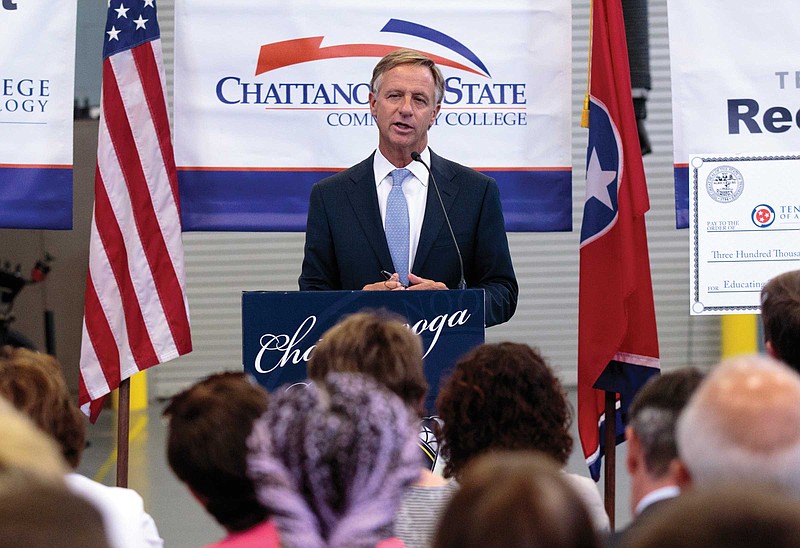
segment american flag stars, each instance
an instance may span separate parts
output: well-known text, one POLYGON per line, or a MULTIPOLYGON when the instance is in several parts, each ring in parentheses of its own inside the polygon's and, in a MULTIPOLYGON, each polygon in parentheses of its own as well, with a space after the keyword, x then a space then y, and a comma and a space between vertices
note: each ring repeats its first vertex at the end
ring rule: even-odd
POLYGON ((107 37, 104 46, 104 58, 115 53, 160 37, 160 33, 155 17, 155 0, 110 0, 107 2, 108 12, 106 33, 107 37))
POLYGON ((125 8, 123 4, 122 5, 121 3, 119 8, 114 9, 117 13, 117 17, 118 19, 123 17, 127 19, 127 12, 131 9, 129 8, 125 8))

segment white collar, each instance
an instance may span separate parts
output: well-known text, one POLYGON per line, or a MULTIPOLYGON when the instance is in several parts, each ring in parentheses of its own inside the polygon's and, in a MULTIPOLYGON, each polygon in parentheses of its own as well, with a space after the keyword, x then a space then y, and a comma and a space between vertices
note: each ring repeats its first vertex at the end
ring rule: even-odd
POLYGON ((680 488, 674 485, 659 488, 652 491, 647 494, 640 500, 635 509, 635 514, 638 515, 646 508, 656 502, 676 497, 680 494, 680 488))
MULTIPOLYGON (((373 164, 377 187, 394 169, 399 169, 387 160, 378 147, 375 152, 373 164)), ((417 180, 425 187, 427 187, 428 181, 428 171, 422 163, 412 160, 405 168, 410 170, 417 180)), ((430 149, 426 146, 420 154, 421 159, 430 167, 430 149)))

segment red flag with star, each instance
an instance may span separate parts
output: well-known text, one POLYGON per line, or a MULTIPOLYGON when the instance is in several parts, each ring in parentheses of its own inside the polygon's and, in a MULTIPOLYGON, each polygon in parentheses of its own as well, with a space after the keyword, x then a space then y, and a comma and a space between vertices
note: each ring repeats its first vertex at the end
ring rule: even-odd
POLYGON ((649 377, 659 372, 659 353, 644 214, 650 209, 633 106, 623 16, 620 0, 593 0, 591 61, 589 99, 589 141, 587 150, 586 197, 581 233, 580 262, 578 379, 578 421, 582 447, 593 478, 599 479, 604 426, 607 419, 604 415, 606 391, 618 394, 616 422, 619 443, 624 437, 623 420, 630 400, 649 377))

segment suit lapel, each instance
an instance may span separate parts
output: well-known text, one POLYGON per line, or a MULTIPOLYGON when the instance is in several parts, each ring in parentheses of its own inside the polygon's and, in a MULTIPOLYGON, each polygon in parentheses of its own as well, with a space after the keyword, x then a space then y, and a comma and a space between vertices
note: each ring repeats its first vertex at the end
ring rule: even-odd
POLYGON ((361 227, 370 246, 384 269, 393 271, 393 264, 381 220, 377 196, 376 184, 374 180, 373 156, 355 166, 351 174, 351 184, 347 187, 348 195, 355 216, 361 227))
MULTIPOLYGON (((445 223, 445 219, 432 181, 428 183, 426 208, 418 245, 412 269, 415 273, 424 264, 437 237, 445 223)), ((460 188, 453 180, 454 174, 443 159, 431 151, 431 170, 439 187, 443 204, 448 215, 452 215, 452 205, 460 188)))

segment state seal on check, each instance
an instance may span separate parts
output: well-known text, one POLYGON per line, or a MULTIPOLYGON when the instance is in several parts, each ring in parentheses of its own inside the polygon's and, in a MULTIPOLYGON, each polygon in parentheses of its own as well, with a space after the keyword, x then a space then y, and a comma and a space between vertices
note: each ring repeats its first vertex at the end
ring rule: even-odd
POLYGON ((706 181, 706 188, 709 195, 712 199, 718 202, 723 203, 733 202, 741 196, 744 186, 743 176, 739 170, 731 166, 723 165, 712 170, 709 174, 706 181))

